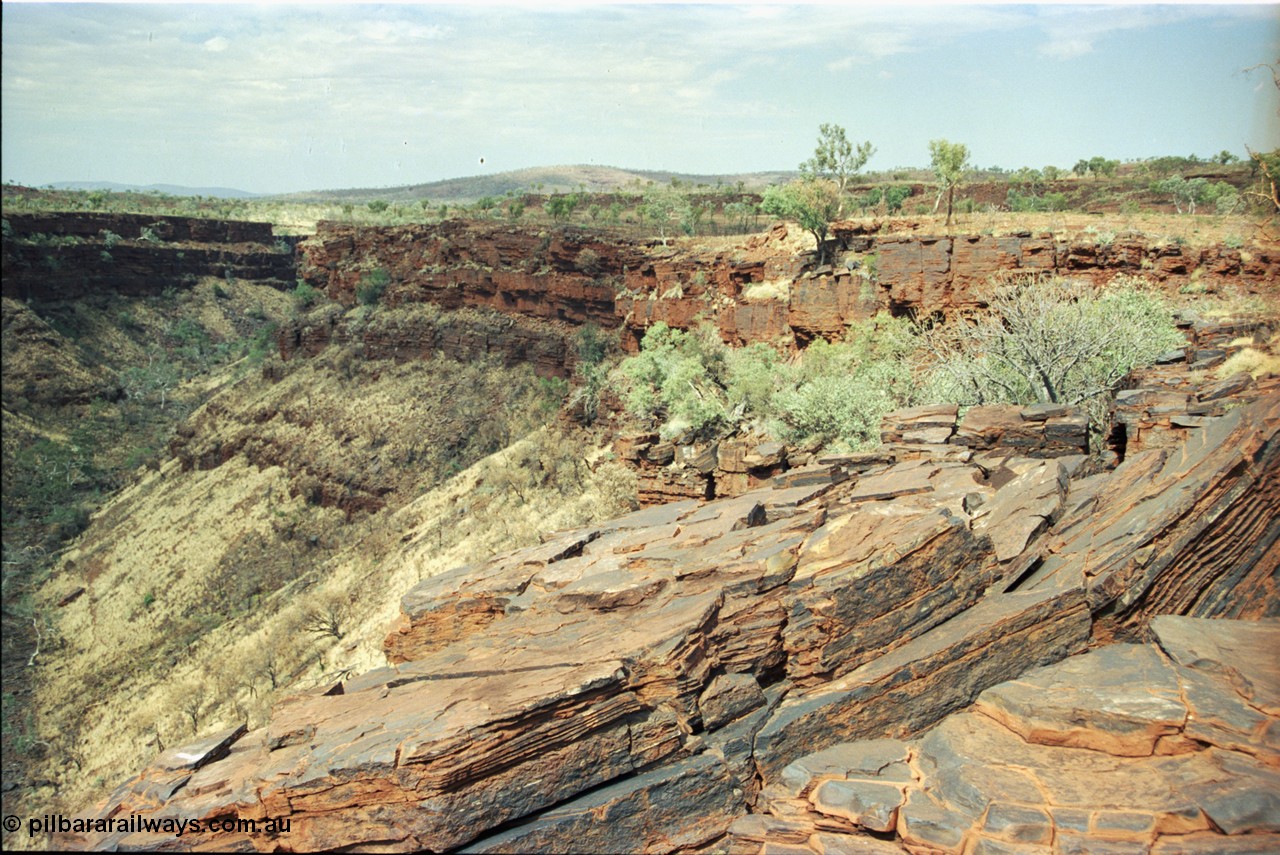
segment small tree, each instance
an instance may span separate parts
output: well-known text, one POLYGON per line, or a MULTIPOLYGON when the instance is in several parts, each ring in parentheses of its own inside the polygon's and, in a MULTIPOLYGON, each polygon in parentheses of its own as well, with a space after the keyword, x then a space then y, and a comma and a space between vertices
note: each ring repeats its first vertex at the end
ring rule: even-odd
POLYGON ((871 143, 867 141, 854 145, 848 139, 845 129, 841 125, 824 123, 819 126, 818 142, 812 157, 800 164, 799 169, 804 176, 814 178, 826 178, 835 182, 839 200, 837 216, 843 212, 843 200, 850 179, 863 168, 875 151, 871 143))
POLYGON ((555 222, 565 221, 579 205, 580 199, 576 194, 555 194, 548 199, 544 205, 544 210, 555 222))
POLYGON ((662 244, 666 245, 668 229, 672 221, 683 222, 689 217, 690 205, 684 196, 675 188, 653 184, 646 189, 640 211, 642 217, 657 228, 662 244))
POLYGON ((826 179, 810 178, 795 181, 780 187, 771 187, 765 192, 761 206, 764 213, 795 221, 815 237, 818 264, 822 264, 825 259, 825 242, 830 224, 838 215, 840 204, 839 191, 835 183, 826 179))
POLYGON ((1112 160, 1099 156, 1095 156, 1088 161, 1088 171, 1096 177, 1110 177, 1114 175, 1119 166, 1119 160, 1112 160))
POLYGON ((963 183, 971 169, 968 146, 958 143, 951 143, 944 139, 930 141, 931 165, 940 185, 939 202, 944 191, 947 197, 947 212, 946 225, 950 226, 952 221, 954 194, 956 187, 963 183))
POLYGON ((349 614, 348 603, 339 594, 330 593, 316 596, 303 606, 301 615, 302 627, 308 633, 323 637, 331 637, 338 641, 345 637, 345 631, 342 626, 349 614))

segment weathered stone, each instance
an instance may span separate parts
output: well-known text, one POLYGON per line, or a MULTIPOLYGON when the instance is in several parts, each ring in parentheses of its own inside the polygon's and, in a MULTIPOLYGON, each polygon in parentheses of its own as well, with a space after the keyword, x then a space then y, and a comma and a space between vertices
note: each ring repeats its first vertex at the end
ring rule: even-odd
POLYGON ((899 786, 873 781, 828 780, 819 784, 809 797, 814 809, 821 813, 844 818, 850 822, 873 831, 886 832, 893 830, 896 825, 898 810, 904 799, 903 789, 899 786))
POLYGON ((889 782, 907 782, 911 776, 907 764, 909 757, 907 745, 898 739, 872 739, 855 742, 844 742, 797 759, 781 771, 780 782, 785 792, 793 798, 807 798, 815 782, 830 778, 877 778, 889 782))
POLYGON ((1043 421, 1060 418, 1070 414, 1071 409, 1065 405, 1050 403, 1043 403, 1023 407, 1020 412, 1021 418, 1026 421, 1043 421))
POLYGON ((552 809, 533 820, 471 844, 460 851, 471 853, 600 852, 669 851, 699 846, 722 835, 746 809, 736 782, 722 762, 705 753, 610 785, 552 809))
POLYGON ((901 736, 913 733, 972 701, 983 689, 1010 678, 1030 666, 1055 661, 1083 648, 1089 629, 1089 617, 1079 590, 1058 594, 988 596, 961 614, 839 679, 804 693, 792 693, 756 737, 756 762, 766 780, 775 780, 785 766, 798 756, 848 740, 901 736))
POLYGON ((1280 401, 1280 394, 1271 394, 1232 412, 1191 433, 1184 446, 1174 452, 1145 452, 1128 456, 1104 484, 1096 482, 1077 501, 1069 495, 1063 516, 1041 549, 1042 562, 1020 583, 1023 588, 1086 584, 1093 610, 1108 609, 1098 630, 1107 637, 1123 627, 1142 628, 1153 614, 1185 614, 1201 617, 1260 617, 1279 613, 1275 579, 1280 560, 1280 524, 1280 401))
POLYGON ((883 473, 866 476, 858 480, 848 497, 851 502, 868 501, 879 501, 926 492, 932 489, 930 479, 937 469, 927 465, 912 462, 894 465, 883 473))
POLYGON ((1048 812, 1042 808, 1031 807, 995 802, 988 806, 982 831, 986 834, 1012 842, 1047 845, 1052 842, 1054 826, 1053 821, 1048 812))
POLYGON ((998 490, 992 499, 981 507, 975 517, 973 528, 975 533, 990 537, 998 560, 1009 561, 1019 555, 1033 536, 1056 521, 1067 495, 1068 477, 1065 468, 1055 460, 1046 461, 1016 477, 998 490))
POLYGON ((745 454, 742 460, 747 469, 760 469, 776 466, 784 461, 786 453, 786 447, 780 442, 766 442, 756 446, 745 454))
POLYGON ((748 674, 724 674, 713 679, 699 699, 698 704, 705 728, 713 730, 749 711, 757 708, 764 704, 765 700, 763 692, 756 679, 748 674))
POLYGON ((194 771, 211 762, 222 759, 229 753, 231 745, 247 733, 247 725, 242 724, 204 738, 194 743, 171 750, 163 754, 154 761, 154 765, 166 770, 173 771, 185 770, 194 771))
POLYGON ((1030 672, 1020 679, 992 687, 979 696, 974 709, 992 717, 1031 743, 1087 748, 1119 756, 1152 756, 1161 738, 1181 731, 1187 714, 1176 675, 1153 648, 1143 645, 1113 645, 1030 672), (1083 710, 1095 711, 1087 717, 1081 714, 1083 710))
POLYGON ((1246 372, 1239 372, 1218 382, 1210 384, 1198 392, 1196 396, 1198 401, 1212 401, 1237 395, 1254 385, 1253 377, 1246 372))

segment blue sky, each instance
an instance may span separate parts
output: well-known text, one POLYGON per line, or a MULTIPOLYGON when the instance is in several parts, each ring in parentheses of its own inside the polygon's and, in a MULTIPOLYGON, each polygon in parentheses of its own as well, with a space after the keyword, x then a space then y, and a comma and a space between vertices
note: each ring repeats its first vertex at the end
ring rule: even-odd
POLYGON ((30 184, 82 180, 234 187, 255 192, 400 185, 535 166, 584 163, 701 173, 791 169, 811 153, 819 122, 837 122, 878 148, 867 169, 928 164, 928 140, 940 137, 967 143, 978 166, 1064 166, 1095 155, 1121 159, 1280 147, 1280 97, 1266 69, 1245 73, 1246 66, 1280 61, 1280 5, 1119 5, 613 4, 495 5, 5 3, 3 7, 1 179, 30 184))

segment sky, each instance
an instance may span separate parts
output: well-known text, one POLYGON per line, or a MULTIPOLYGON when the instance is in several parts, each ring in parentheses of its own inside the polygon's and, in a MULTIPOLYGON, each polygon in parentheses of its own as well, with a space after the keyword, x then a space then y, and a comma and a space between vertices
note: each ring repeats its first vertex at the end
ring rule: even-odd
POLYGON ((1280 63, 1280 5, 882 4, 571 3, 513 4, 146 4, 7 2, 2 7, 0 178, 27 185, 83 180, 232 188, 259 193, 403 185, 538 166, 589 164, 707 174, 793 169, 813 152, 819 123, 834 122, 877 148, 867 170, 928 165, 932 138, 965 143, 978 167, 1071 166, 1082 157, 1135 158, 1280 148, 1280 95, 1264 63, 1280 63))

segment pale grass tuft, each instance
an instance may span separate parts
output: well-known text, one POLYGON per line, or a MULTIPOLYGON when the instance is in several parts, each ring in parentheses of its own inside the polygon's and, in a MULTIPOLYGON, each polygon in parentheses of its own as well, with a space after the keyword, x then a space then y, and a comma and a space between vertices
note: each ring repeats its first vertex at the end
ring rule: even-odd
POLYGON ((773 301, 784 302, 789 301, 791 285, 790 279, 776 279, 749 284, 743 289, 742 294, 743 299, 748 302, 760 302, 773 301))
POLYGON ((1249 373, 1255 380, 1268 375, 1280 375, 1280 356, 1248 347, 1232 355, 1216 369, 1214 373, 1217 378, 1222 379, 1229 377, 1241 372, 1249 373))

